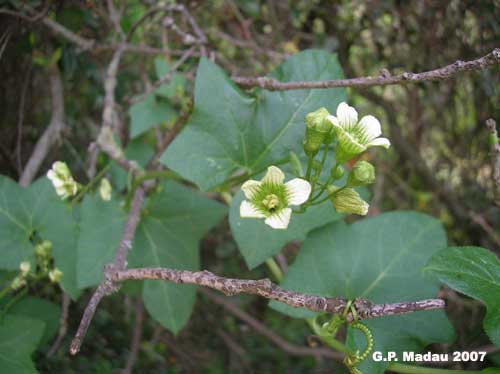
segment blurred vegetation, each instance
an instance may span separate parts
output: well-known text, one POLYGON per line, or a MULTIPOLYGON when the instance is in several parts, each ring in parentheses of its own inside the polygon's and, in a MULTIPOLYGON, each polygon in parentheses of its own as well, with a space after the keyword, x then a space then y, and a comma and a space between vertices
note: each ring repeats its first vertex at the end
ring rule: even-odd
MULTIPOLYGON (((212 1, 188 1, 184 3, 208 37, 206 48, 210 56, 232 76, 264 76, 288 56, 305 49, 318 48, 337 53, 347 77, 433 70, 458 60, 474 59, 493 51, 500 39, 500 1, 424 1, 216 0, 212 1)), ((490 118, 500 119, 500 69, 496 68, 460 75, 447 81, 349 90, 349 102, 363 113, 373 113, 379 117, 393 144, 391 151, 371 161, 377 165, 378 177, 371 204, 376 210, 411 209, 430 213, 446 224, 450 244, 479 245, 500 252, 500 210, 493 202, 492 174, 485 121, 490 118)), ((48 169, 54 160, 66 160, 77 179, 86 180, 88 145, 94 140, 99 128, 104 97, 103 80, 112 51, 96 47, 86 51, 52 32, 42 22, 0 13, 0 145, 0 172, 17 180, 51 117, 51 99, 48 82, 48 71, 56 66, 63 81, 66 127, 61 138, 45 160, 41 172, 48 169)), ((282 351, 252 329, 201 294, 189 325, 176 338, 146 315, 135 372, 162 373, 282 372, 295 373, 332 371, 332 362, 312 357, 294 357, 282 351)), ((49 341, 35 355, 36 367, 43 373, 111 373, 126 365, 135 316, 134 286, 126 292, 114 295, 103 302, 90 329, 81 356, 69 357, 66 350, 89 296, 87 292, 70 309, 68 333, 55 356, 48 358, 49 341)), ((182 38, 173 33, 167 33, 160 17, 153 16, 137 30, 130 43, 164 49, 159 53, 127 53, 120 66, 116 95, 118 111, 123 124, 130 123, 129 110, 134 96, 141 94, 156 80, 155 57, 162 56, 173 66, 185 47, 182 38)), ((104 43, 113 43, 114 28, 103 1, 33 1, 28 4, 81 36, 104 43)), ((202 246, 202 267, 227 276, 256 278, 268 276, 264 268, 248 271, 230 236, 226 222, 206 237, 202 246)), ((449 300, 449 315, 459 336, 452 350, 465 350, 488 343, 479 322, 484 311, 481 305, 461 297, 449 300)), ((304 339, 310 332, 302 321, 290 319, 266 307, 266 300, 238 296, 235 302, 278 334, 297 345, 318 344, 304 339)), ((168 95, 174 111, 188 112, 192 104, 193 82, 199 56, 191 56, 179 71, 187 78, 186 85, 168 95)), ((122 28, 126 32, 157 2, 123 0, 122 28)), ((56 290, 39 287, 29 291, 59 304, 61 296, 56 290)), ((155 144, 155 129, 149 129, 138 141, 150 147, 155 144)), ((19 13, 22 1, 2 1, 2 9, 19 13)), ((284 253, 292 260, 297 249, 291 245, 284 253)), ((124 125, 121 140, 126 144, 130 129, 124 125)), ((165 130, 174 124, 174 118, 159 126, 165 130)), ((476 363, 462 363, 463 368, 476 369, 476 363)), ((98 164, 102 166, 107 161, 101 155, 98 164)))

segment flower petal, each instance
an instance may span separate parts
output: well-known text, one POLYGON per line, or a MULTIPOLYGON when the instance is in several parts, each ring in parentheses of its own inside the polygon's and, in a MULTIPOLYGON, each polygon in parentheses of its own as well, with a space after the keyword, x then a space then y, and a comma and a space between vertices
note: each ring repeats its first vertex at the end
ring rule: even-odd
POLYGON ((243 218, 263 218, 266 216, 261 212, 259 211, 255 205, 245 200, 240 204, 240 216, 243 218))
POLYGON ((332 124, 335 127, 341 127, 338 118, 332 115, 328 115, 327 118, 332 124))
POLYGON ((285 208, 267 218, 266 217, 265 223, 274 229, 286 229, 288 226, 290 219, 292 211, 291 208, 285 208))
POLYGON ((374 146, 381 146, 387 149, 388 148, 390 147, 390 143, 389 139, 385 138, 378 138, 371 141, 371 142, 367 144, 367 147, 374 146))
POLYGON ((358 120, 358 115, 357 111, 346 103, 344 101, 338 105, 336 114, 341 126, 347 130, 351 129, 357 124, 358 120))
POLYGON ((363 117, 359 123, 359 131, 362 139, 364 143, 367 143, 381 135, 381 126, 379 121, 373 115, 368 115, 363 117))
POLYGON ((269 168, 268 166, 267 172, 263 178, 261 182, 263 183, 282 184, 283 184, 284 178, 285 178, 284 174, 278 167, 274 166, 270 166, 269 168))
POLYGON ((53 181, 58 178, 55 172, 51 169, 47 172, 47 178, 52 181, 53 181))
POLYGON ((248 180, 243 184, 241 188, 243 191, 245 195, 245 197, 251 200, 253 197, 258 191, 261 185, 261 181, 252 180, 248 180))
POLYGON ((311 192, 311 186, 309 182, 303 179, 295 178, 285 183, 285 187, 288 194, 288 201, 289 205, 298 205, 302 204, 307 201, 311 192))

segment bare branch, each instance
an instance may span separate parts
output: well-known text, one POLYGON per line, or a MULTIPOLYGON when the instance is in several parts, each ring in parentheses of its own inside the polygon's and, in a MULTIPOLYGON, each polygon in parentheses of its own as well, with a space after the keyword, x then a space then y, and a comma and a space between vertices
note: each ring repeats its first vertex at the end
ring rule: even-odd
POLYGON ((84 312, 78 329, 71 344, 70 353, 74 355, 80 350, 81 345, 97 307, 103 297, 112 293, 118 290, 118 286, 115 284, 114 280, 110 279, 109 274, 113 274, 117 270, 122 270, 126 268, 126 259, 129 251, 132 247, 132 244, 140 217, 140 214, 145 195, 145 187, 141 186, 136 189, 127 221, 124 228, 123 234, 117 249, 114 263, 106 266, 104 273, 104 279, 95 291, 84 312))
POLYGON ((63 340, 66 335, 67 331, 68 323, 69 308, 71 300, 69 295, 65 292, 63 292, 62 300, 61 313, 59 324, 58 336, 57 337, 47 354, 47 357, 51 357, 58 351, 63 340))
POLYGON ((142 100, 147 96, 152 93, 162 85, 170 82, 174 74, 179 68, 188 58, 192 57, 195 51, 195 47, 191 47, 190 49, 186 50, 183 54, 169 70, 168 73, 163 76, 155 82, 140 95, 135 97, 130 100, 130 103, 133 104, 138 102, 142 100))
POLYGON ((487 128, 488 126, 490 133, 490 139, 489 141, 490 145, 490 149, 491 165, 492 169, 491 173, 493 182, 494 183, 493 188, 495 199, 495 203, 500 206, 500 143, 496 126, 496 121, 491 118, 486 121, 487 128))
MULTIPOLYGON (((163 268, 135 268, 137 269, 119 270, 108 274, 109 278, 116 282, 128 280, 142 280, 147 279, 166 280, 181 284, 195 284, 219 290, 227 296, 233 296, 241 293, 257 295, 269 299, 278 301, 293 307, 301 307, 315 312, 328 313, 340 313, 345 310, 348 300, 341 297, 325 297, 307 294, 286 290, 273 283, 269 279, 249 280, 220 277, 206 270, 196 272, 163 268)), ((424 310, 441 309, 445 307, 444 301, 440 299, 431 299, 413 302, 406 302, 390 304, 373 304, 370 300, 356 299, 353 304, 355 308, 359 319, 367 319, 376 317, 401 314, 424 310)), ((353 319, 352 315, 348 313, 347 319, 353 319)))
POLYGON ((57 142, 65 126, 64 119, 64 103, 63 86, 58 68, 55 65, 50 67, 49 74, 52 102, 52 117, 49 125, 46 129, 41 137, 36 144, 34 149, 21 175, 19 182, 21 186, 28 186, 34 178, 52 146, 57 142))
POLYGON ((275 333, 262 323, 250 315, 228 300, 208 290, 199 290, 212 301, 222 306, 232 314, 246 323, 259 333, 267 338, 273 343, 287 353, 298 356, 312 356, 316 357, 321 356, 327 357, 339 361, 343 359, 343 354, 327 348, 311 348, 294 345, 275 333))
POLYGON ((404 84, 428 81, 436 81, 448 79, 461 72, 481 70, 496 65, 500 65, 500 48, 496 48, 490 53, 480 58, 469 61, 457 61, 444 67, 429 71, 418 73, 406 72, 393 76, 385 74, 375 77, 371 76, 336 80, 309 81, 281 82, 273 78, 265 77, 258 77, 254 78, 244 77, 232 77, 233 81, 244 88, 258 87, 273 91, 274 90, 317 89, 321 89, 339 87, 365 87, 404 84))
POLYGON ((121 374, 132 374, 135 363, 136 362, 140 346, 143 328, 144 310, 142 299, 139 297, 136 302, 135 315, 135 320, 132 339, 131 341, 130 350, 125 369, 123 370, 121 374))

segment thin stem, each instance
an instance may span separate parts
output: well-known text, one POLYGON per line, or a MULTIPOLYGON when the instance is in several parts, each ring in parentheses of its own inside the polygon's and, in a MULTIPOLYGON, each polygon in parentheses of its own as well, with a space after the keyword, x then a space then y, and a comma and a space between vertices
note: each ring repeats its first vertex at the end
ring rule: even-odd
POLYGON ((12 290, 10 285, 6 287, 0 291, 0 300, 4 297, 12 290))
POLYGON ((109 163, 92 179, 91 179, 87 185, 83 186, 79 192, 72 201, 72 204, 74 204, 81 200, 86 193, 101 179, 111 166, 111 163, 109 163))
POLYGON ((323 334, 320 330, 319 326, 314 322, 314 318, 305 319, 309 325, 316 335, 324 342, 329 346, 334 349, 347 355, 352 355, 355 353, 344 344, 337 340, 331 335, 327 336, 323 334))
POLYGON ((305 179, 308 181, 310 181, 312 169, 313 161, 313 157, 308 157, 307 169, 306 172, 305 179))
POLYGON ((277 281, 280 283, 282 282, 284 275, 281 269, 276 262, 273 257, 269 257, 265 262, 271 272, 277 281))
POLYGON ((391 363, 387 369, 392 372, 404 374, 481 374, 481 371, 473 371, 457 370, 439 369, 427 367, 420 367, 416 366, 397 363, 391 363))
POLYGON ((5 305, 0 313, 0 320, 3 319, 3 318, 10 308, 16 303, 23 297, 25 296, 27 292, 27 288, 23 288, 20 292, 15 295, 12 299, 8 301, 6 305, 5 305))

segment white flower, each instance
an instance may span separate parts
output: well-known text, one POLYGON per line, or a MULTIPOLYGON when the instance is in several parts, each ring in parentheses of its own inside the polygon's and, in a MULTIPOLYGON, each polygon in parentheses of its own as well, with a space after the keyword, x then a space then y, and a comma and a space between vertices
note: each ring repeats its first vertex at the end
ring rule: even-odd
POLYGON ((68 167, 65 163, 60 161, 56 161, 52 166, 52 168, 47 172, 47 176, 51 181, 55 189, 57 194, 63 199, 76 195, 78 191, 78 183, 74 180, 68 167))
POLYGON ((337 152, 337 158, 344 162, 363 152, 370 147, 375 146, 381 146, 387 148, 390 146, 390 141, 386 138, 379 137, 381 134, 381 127, 380 123, 374 116, 370 115, 364 116, 358 123, 358 114, 356 110, 344 102, 341 102, 337 108, 336 117, 331 115, 328 118, 334 127, 338 139, 337 152))
POLYGON ((298 178, 293 179, 284 184, 285 175, 277 166, 270 166, 261 181, 249 180, 242 185, 242 189, 248 201, 244 199, 240 206, 240 216, 244 218, 265 218, 265 223, 275 229, 286 229, 289 223, 292 211, 288 206, 300 205, 307 201, 311 192, 311 186, 308 181, 298 178))
POLYGON ((108 179, 107 178, 103 178, 100 183, 99 192, 101 197, 104 201, 108 201, 111 200, 112 191, 112 187, 108 179))

